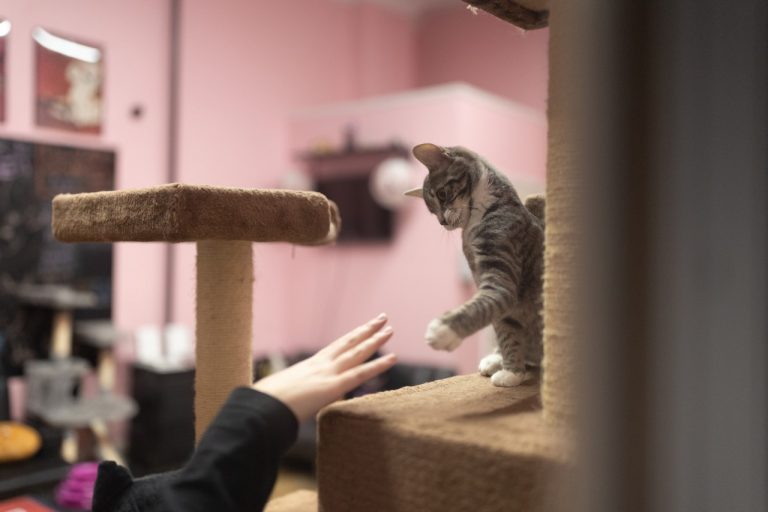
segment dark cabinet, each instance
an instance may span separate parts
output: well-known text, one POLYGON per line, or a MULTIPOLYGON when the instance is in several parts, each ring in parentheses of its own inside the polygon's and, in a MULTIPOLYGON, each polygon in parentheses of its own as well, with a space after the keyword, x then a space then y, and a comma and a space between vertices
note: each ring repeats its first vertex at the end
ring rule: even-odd
POLYGON ((188 460, 194 449, 194 436, 193 395, 194 369, 182 370, 164 371, 136 364, 133 368, 133 396, 139 407, 139 413, 132 419, 130 433, 130 442, 128 454, 129 464, 134 476, 138 476, 180 468, 188 460))

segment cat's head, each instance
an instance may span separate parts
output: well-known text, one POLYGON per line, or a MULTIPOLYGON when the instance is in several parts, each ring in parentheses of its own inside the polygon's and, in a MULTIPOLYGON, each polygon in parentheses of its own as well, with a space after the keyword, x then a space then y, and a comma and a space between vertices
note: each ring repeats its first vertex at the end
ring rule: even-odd
POLYGON ((447 230, 451 230, 465 227, 469 219, 471 203, 471 195, 479 173, 479 157, 471 151, 461 147, 442 147, 434 144, 426 143, 418 145, 413 148, 413 153, 416 158, 427 167, 428 172, 422 187, 408 191, 406 195, 423 198, 429 210, 447 230))

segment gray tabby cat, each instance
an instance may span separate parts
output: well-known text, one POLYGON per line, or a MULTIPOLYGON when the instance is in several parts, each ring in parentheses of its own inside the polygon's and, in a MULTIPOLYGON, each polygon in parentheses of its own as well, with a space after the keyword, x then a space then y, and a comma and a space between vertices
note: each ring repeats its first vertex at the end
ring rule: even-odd
POLYGON ((413 154, 429 171, 422 187, 406 193, 423 198, 429 210, 447 230, 462 229, 463 250, 478 289, 477 293, 466 303, 444 314, 430 323, 426 335, 427 342, 435 349, 451 351, 458 347, 463 339, 492 323, 497 336, 498 349, 480 361, 480 374, 490 377, 495 386, 516 386, 525 379, 526 362, 536 365, 540 364, 542 327, 541 315, 544 230, 543 210, 544 200, 541 196, 529 198, 524 205, 508 179, 476 154, 462 147, 442 147, 432 144, 421 144, 413 148, 413 154))

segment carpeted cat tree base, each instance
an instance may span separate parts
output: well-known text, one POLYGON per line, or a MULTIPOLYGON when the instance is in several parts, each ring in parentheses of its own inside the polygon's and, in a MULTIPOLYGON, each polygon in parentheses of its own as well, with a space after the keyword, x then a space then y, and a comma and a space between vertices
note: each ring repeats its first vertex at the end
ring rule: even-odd
POLYGON ((146 189, 58 195, 53 200, 53 233, 62 242, 162 241, 169 242, 196 241, 197 245, 195 430, 198 441, 232 389, 252 384, 252 287, 253 283, 252 242, 285 242, 307 245, 318 245, 334 241, 340 228, 340 219, 335 205, 319 193, 276 190, 242 189, 172 184, 146 189))
POLYGON ((555 499, 553 486, 559 473, 568 467, 568 444, 563 434, 544 421, 540 406, 538 382, 528 382, 516 388, 499 388, 492 386, 487 378, 477 375, 466 375, 334 404, 321 413, 319 423, 318 481, 320 510, 327 512, 363 511, 420 512, 468 511, 499 512, 529 511, 546 509, 545 500, 555 499))
POLYGON ((573 437, 575 334, 572 291, 576 250, 573 240, 581 240, 574 224, 578 177, 573 171, 572 138, 567 122, 573 111, 566 108, 569 83, 562 74, 569 58, 569 48, 561 44, 567 21, 561 14, 560 0, 463 0, 524 29, 540 28, 552 20, 550 47, 549 150, 547 184, 544 295, 544 363, 542 383, 530 382, 516 388, 494 388, 487 379, 478 375, 463 376, 332 405, 322 412, 319 423, 318 504, 312 503, 312 495, 304 494, 304 502, 286 500, 282 512, 356 512, 360 511, 403 512, 463 511, 474 512, 528 512, 573 509, 566 478, 572 478, 575 465, 573 437))
POLYGON ((517 388, 498 388, 491 386, 487 378, 476 375, 466 375, 390 392, 380 393, 332 405, 321 412, 319 424, 318 480, 319 493, 300 491, 272 500, 266 512, 354 512, 358 511, 421 512, 467 511, 472 512, 525 512, 548 509, 557 499, 559 476, 569 471, 571 455, 567 435, 545 422, 539 403, 539 382, 530 381, 517 388))

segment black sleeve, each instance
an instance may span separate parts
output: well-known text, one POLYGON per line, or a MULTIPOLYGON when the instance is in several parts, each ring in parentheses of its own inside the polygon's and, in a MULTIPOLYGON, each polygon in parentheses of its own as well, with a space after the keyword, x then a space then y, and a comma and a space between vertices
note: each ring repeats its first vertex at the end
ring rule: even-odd
POLYGON ((192 458, 171 483, 162 490, 167 510, 188 512, 203 511, 261 511, 268 500, 275 481, 280 457, 295 441, 298 430, 298 421, 290 409, 279 400, 249 388, 235 389, 202 438, 192 458))

